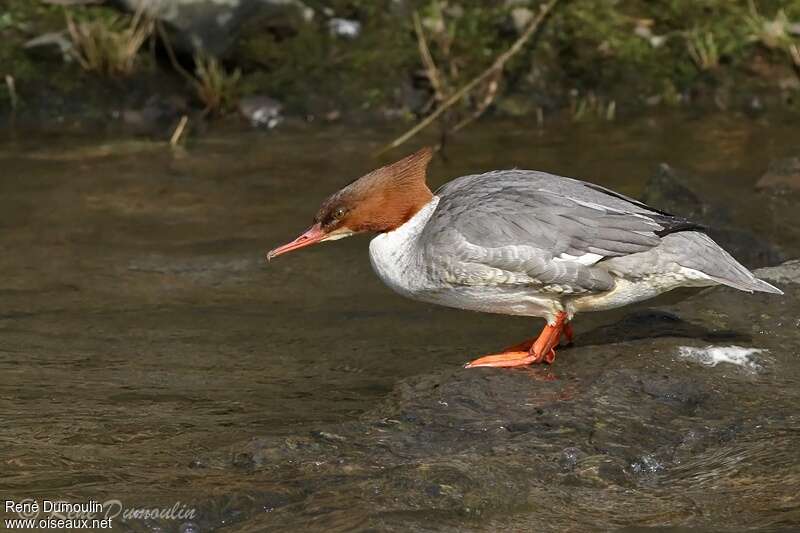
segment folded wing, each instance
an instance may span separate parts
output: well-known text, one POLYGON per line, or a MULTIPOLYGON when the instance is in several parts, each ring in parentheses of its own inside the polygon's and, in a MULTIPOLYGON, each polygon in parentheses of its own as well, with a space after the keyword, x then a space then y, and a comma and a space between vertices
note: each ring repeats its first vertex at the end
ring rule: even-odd
POLYGON ((469 285, 492 284, 529 285, 543 292, 575 294, 610 290, 614 285, 613 277, 604 269, 593 266, 605 258, 618 257, 649 250, 659 245, 663 236, 678 231, 700 228, 687 220, 654 210, 641 203, 608 190, 579 181, 539 172, 511 170, 459 178, 438 191, 439 204, 422 237, 426 247, 447 248, 447 254, 430 254, 452 262, 444 268, 450 273, 450 283, 469 285))

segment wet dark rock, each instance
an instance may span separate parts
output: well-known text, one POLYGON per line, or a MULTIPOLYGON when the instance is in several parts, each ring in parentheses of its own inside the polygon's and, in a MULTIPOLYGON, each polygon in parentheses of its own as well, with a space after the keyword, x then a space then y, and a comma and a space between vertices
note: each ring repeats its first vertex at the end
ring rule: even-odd
POLYGON ((761 268, 755 273, 760 277, 767 280, 783 284, 800 284, 800 260, 794 260, 788 261, 781 265, 773 267, 761 268))
POLYGON ((724 248, 745 265, 751 268, 773 265, 786 260, 786 256, 780 247, 767 241, 761 236, 746 228, 737 227, 731 220, 731 215, 725 207, 713 203, 710 199, 702 198, 687 185, 688 181, 681 172, 663 162, 656 173, 648 179, 641 201, 655 208, 690 219, 707 227, 707 233, 724 248))
POLYGON ((756 187, 760 189, 783 189, 800 190, 800 157, 792 157, 776 160, 771 162, 767 171, 757 182, 756 187))
POLYGON ((581 345, 602 345, 623 340, 632 340, 662 337, 681 337, 701 339, 709 341, 733 341, 746 342, 750 340, 749 336, 736 331, 714 330, 685 321, 675 314, 656 309, 634 310, 617 322, 597 328, 581 336, 581 345))
MULTIPOLYGON (((563 494, 575 494, 572 506, 585 499, 600 510, 594 528, 615 529, 619 523, 604 523, 605 510, 627 508, 633 521, 684 505, 684 499, 703 498, 702 476, 722 481, 740 475, 729 465, 744 446, 793 422, 795 398, 776 398, 761 407, 764 416, 743 418, 737 408, 743 388, 758 386, 751 374, 734 372, 732 365, 707 368, 676 358, 678 346, 699 340, 757 345, 768 350, 776 367, 800 349, 795 329, 774 319, 792 316, 793 301, 800 296, 800 260, 756 272, 785 289, 786 296, 748 295, 726 288, 707 289, 670 308, 669 312, 641 311, 593 332, 579 333, 576 346, 561 349, 556 365, 515 370, 452 370, 402 380, 385 402, 356 420, 296 436, 259 438, 203 460, 214 468, 244 468, 250 476, 263 476, 264 488, 283 495, 285 507, 278 506, 258 523, 265 528, 297 528, 313 519, 348 527, 413 530, 424 529, 426 513, 435 512, 462 522, 470 516, 499 516, 498 528, 513 523, 517 529, 558 531, 566 508, 563 494), (649 335, 623 333, 648 320, 660 323, 649 335), (732 313, 747 298, 746 311, 732 313), (625 492, 624 504, 612 494, 625 492)), ((716 526, 741 527, 743 518, 728 514, 729 503, 717 503, 717 511, 703 511, 716 526)), ((728 490, 737 493, 749 485, 731 480, 728 490)), ((792 490, 778 482, 767 489, 785 494, 792 490)), ((258 506, 248 505, 243 515, 260 514, 258 506)), ((775 374, 761 379, 782 379, 775 374)))
POLYGON ((71 52, 72 50, 72 43, 64 31, 58 32, 48 32, 31 39, 25 42, 24 47, 29 50, 40 48, 56 48, 60 53, 65 61, 72 60, 71 52))
POLYGON ((746 266, 752 268, 777 264, 786 259, 786 255, 779 246, 771 243, 759 236, 748 230, 728 227, 711 227, 708 231, 709 235, 724 248, 746 266))
POLYGON ((148 97, 140 108, 128 108, 122 111, 121 118, 124 124, 141 133, 164 133, 168 126, 188 110, 188 103, 185 98, 175 95, 166 95, 155 94, 148 97))
POLYGON ((698 196, 688 185, 688 180, 678 171, 666 163, 661 163, 656 172, 647 181, 642 197, 643 202, 656 208, 671 213, 680 215, 692 220, 701 220, 706 218, 710 210, 710 206, 702 200, 698 196))
POLYGON ((640 382, 642 392, 660 402, 682 407, 689 412, 701 404, 706 398, 707 394, 701 383, 691 382, 676 381, 669 375, 662 375, 657 377, 652 377, 646 381, 640 382))
POLYGON ((121 9, 132 12, 143 8, 151 15, 162 21, 172 30, 175 40, 173 46, 179 50, 190 54, 199 51, 215 55, 223 54, 234 42, 241 25, 253 16, 269 16, 280 18, 287 13, 305 18, 313 18, 313 11, 299 0, 228 0, 223 2, 212 0, 183 0, 179 2, 165 2, 158 0, 112 0, 111 3, 121 9))

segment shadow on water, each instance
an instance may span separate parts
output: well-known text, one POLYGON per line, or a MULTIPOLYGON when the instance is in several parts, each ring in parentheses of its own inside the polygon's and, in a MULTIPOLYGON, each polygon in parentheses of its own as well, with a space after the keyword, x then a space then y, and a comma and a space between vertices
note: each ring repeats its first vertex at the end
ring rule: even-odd
MULTIPOLYGON (((797 291, 788 289, 785 299, 713 289, 652 308, 579 317, 577 345, 561 351, 555 366, 513 371, 464 371, 461 363, 532 334, 540 321, 465 313, 406 301, 390 293, 371 273, 363 237, 309 249, 265 265, 263 252, 304 230, 321 199, 376 164, 368 156, 389 133, 329 128, 274 133, 221 132, 193 142, 183 155, 143 141, 52 137, 8 138, 2 148, 0 328, 0 460, 3 497, 123 502, 125 508, 189 506, 197 510, 193 520, 132 520, 114 523, 121 530, 352 530, 568 530, 679 531, 683 528, 790 528, 800 526, 800 419, 800 355, 797 291), (707 366, 681 356, 680 346, 702 348, 708 344, 764 348, 744 364, 707 366)), ((746 120, 727 117, 657 117, 625 124, 552 126, 540 131, 525 124, 485 122, 450 145, 447 161, 432 164, 432 186, 462 174, 517 165, 588 179, 638 197, 663 160, 690 173, 683 178, 696 196, 725 211, 703 210, 705 216, 772 242, 786 258, 800 256, 800 225, 794 196, 753 192, 753 184, 770 160, 796 151, 796 125, 777 119, 746 120)), ((758 251, 752 265, 775 256, 758 251)))

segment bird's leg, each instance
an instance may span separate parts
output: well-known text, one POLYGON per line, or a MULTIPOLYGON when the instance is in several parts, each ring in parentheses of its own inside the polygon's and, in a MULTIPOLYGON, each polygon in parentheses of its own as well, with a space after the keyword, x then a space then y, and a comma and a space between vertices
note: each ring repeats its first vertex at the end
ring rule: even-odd
POLYGON ((571 343, 572 339, 572 327, 568 324, 566 312, 559 312, 554 323, 545 326, 538 338, 528 340, 510 347, 498 354, 485 356, 468 363, 465 367, 470 368, 487 366, 496 367, 508 367, 521 366, 543 362, 552 363, 555 358, 555 348, 558 344, 563 333, 571 343))
MULTIPOLYGON (((536 341, 538 337, 531 337, 521 342, 505 348, 500 353, 523 351, 529 351, 536 341)), ((573 343, 574 335, 572 324, 565 319, 563 327, 562 336, 567 339, 567 344, 573 343)))
POLYGON ((551 325, 547 324, 540 335, 536 340, 530 350, 530 353, 536 358, 535 363, 546 362, 550 365, 555 359, 555 347, 558 346, 559 342, 567 324, 567 320, 566 313, 561 312, 556 315, 555 323, 551 325))
MULTIPOLYGON (((539 337, 531 337, 521 342, 505 348, 500 353, 523 351, 530 351, 530 350, 538 338, 539 337)), ((565 317, 563 326, 562 335, 567 340, 567 344, 571 344, 574 339, 574 335, 573 328, 570 322, 569 323, 565 317)))

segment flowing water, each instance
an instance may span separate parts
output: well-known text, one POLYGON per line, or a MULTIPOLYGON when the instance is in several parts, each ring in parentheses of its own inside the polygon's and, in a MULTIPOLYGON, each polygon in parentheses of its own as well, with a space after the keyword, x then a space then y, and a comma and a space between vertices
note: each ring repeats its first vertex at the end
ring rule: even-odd
MULTIPOLYGON (((116 529, 241 531, 368 528, 402 530, 634 528, 648 526, 728 526, 743 512, 742 527, 800 527, 800 417, 800 360, 796 319, 800 304, 785 301, 784 353, 769 355, 766 371, 751 375, 734 366, 688 364, 665 354, 680 341, 657 339, 650 358, 634 340, 620 348, 630 360, 609 359, 615 373, 582 389, 579 377, 602 372, 591 341, 578 352, 563 351, 545 382, 540 371, 459 371, 462 362, 533 334, 540 321, 466 313, 406 301, 383 287, 370 270, 366 238, 359 237, 300 251, 266 264, 263 252, 294 237, 308 226, 320 200, 381 162, 370 156, 391 132, 329 126, 288 128, 276 133, 217 131, 192 141, 179 152, 148 141, 80 136, 6 136, 0 145, 0 297, 0 495, 5 500, 120 501, 124 508, 187 506, 196 509, 194 520, 115 520, 116 529), (481 454, 479 432, 493 427, 492 401, 522 387, 549 404, 544 413, 561 413, 545 430, 525 426, 529 411, 507 415, 541 446, 560 446, 557 456, 599 475, 596 485, 537 471, 539 449, 513 448, 531 455, 527 465, 514 454, 513 471, 498 463, 498 443, 491 444, 491 462, 501 469, 483 472, 463 453, 481 454), (413 452, 384 446, 352 424, 394 420, 437 387, 462 400, 471 414, 444 420, 426 404, 431 422, 407 441, 413 452), (640 398, 609 392, 642 379, 629 372, 671 373, 678 364, 692 384, 675 385, 679 397, 703 405, 701 410, 657 420, 661 404, 628 412, 640 398), (252 453, 253 437, 279 443, 356 441, 364 434, 360 452, 336 446, 318 450, 319 463, 356 462, 360 471, 300 469, 297 457, 252 453), (705 455, 693 456, 684 440, 706 428, 720 443, 726 427, 753 428, 728 447, 704 445, 705 455), (671 445, 670 460, 640 457, 618 471, 602 462, 641 441, 656 451, 671 445), (452 470, 429 476, 433 485, 418 486, 403 468, 453 468, 459 453, 461 474, 486 483, 467 494, 452 470), (589 433, 596 444, 599 431, 604 444, 589 454, 579 441, 590 410, 609 417, 589 433), (523 499, 493 514, 493 501, 523 499), (623 480, 638 468, 651 477, 623 480), (248 464, 243 466, 235 454, 246 447, 248 464), (558 428, 578 431, 566 440, 558 428), (535 498, 548 496, 545 513, 535 498), (427 501, 445 497, 436 509, 427 501), (523 496, 508 490, 526 486, 523 496), (529 479, 543 480, 535 491, 529 479)), ((725 207, 727 222, 768 238, 788 257, 798 256, 800 241, 792 200, 779 199, 767 206, 752 186, 772 158, 797 155, 797 124, 782 118, 672 116, 606 124, 534 126, 519 122, 484 122, 454 140, 429 171, 433 186, 465 173, 516 166, 584 178, 637 197, 661 161, 689 171, 688 183, 700 197, 725 207)), ((614 346, 615 339, 594 328, 626 316, 621 312, 581 317, 577 333, 599 332, 595 346, 614 346)), ((734 295, 731 324, 748 316, 747 295, 734 295)))

